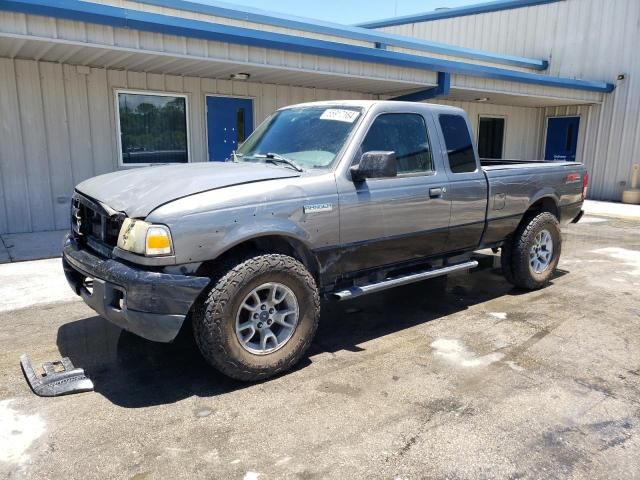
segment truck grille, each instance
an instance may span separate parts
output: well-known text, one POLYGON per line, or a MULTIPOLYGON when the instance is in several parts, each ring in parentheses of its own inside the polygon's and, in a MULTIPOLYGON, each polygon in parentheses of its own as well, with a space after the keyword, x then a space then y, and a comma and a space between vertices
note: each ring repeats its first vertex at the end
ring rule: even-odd
POLYGON ((120 229, 126 215, 118 213, 111 215, 98 203, 76 192, 72 197, 71 208, 71 229, 76 236, 86 241, 89 246, 103 253, 104 247, 108 247, 109 250, 116 246, 120 229))

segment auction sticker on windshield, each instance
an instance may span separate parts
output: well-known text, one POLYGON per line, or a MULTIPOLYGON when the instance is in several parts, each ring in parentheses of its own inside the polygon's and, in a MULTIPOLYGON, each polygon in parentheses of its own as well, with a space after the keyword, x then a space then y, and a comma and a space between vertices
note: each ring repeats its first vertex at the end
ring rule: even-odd
POLYGON ((331 120, 352 123, 356 120, 360 112, 352 110, 340 109, 326 109, 322 114, 319 119, 326 120, 331 120))

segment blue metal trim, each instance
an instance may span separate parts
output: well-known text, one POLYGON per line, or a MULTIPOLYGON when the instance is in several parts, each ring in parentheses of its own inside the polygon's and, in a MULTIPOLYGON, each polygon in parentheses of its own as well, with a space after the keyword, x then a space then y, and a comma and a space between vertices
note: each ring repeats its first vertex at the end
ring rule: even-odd
POLYGON ((615 85, 604 82, 554 77, 510 70, 491 66, 480 65, 359 46, 218 24, 120 8, 74 0, 57 0, 52 4, 47 0, 5 0, 0 3, 0 10, 6 10, 68 19, 124 28, 129 28, 152 32, 273 49, 403 67, 459 74, 554 87, 575 89, 600 92, 611 92, 615 85))
POLYGON ((486 3, 440 10, 419 14, 409 15, 360 23, 355 26, 373 29, 422 22, 479 14, 546 4, 558 2, 563 0, 499 0, 486 3))
POLYGON ((226 18, 306 31, 310 32, 337 36, 350 39, 406 48, 422 51, 478 60, 500 64, 540 70, 548 69, 548 60, 535 59, 512 55, 508 55, 440 43, 427 40, 416 39, 384 32, 376 32, 355 26, 350 26, 286 15, 256 9, 216 2, 205 4, 198 3, 186 0, 135 0, 140 3, 205 14, 226 18))
POLYGON ((450 90, 450 74, 446 72, 438 72, 438 85, 434 87, 409 94, 404 95, 393 98, 390 100, 417 102, 442 96, 446 96, 450 90))

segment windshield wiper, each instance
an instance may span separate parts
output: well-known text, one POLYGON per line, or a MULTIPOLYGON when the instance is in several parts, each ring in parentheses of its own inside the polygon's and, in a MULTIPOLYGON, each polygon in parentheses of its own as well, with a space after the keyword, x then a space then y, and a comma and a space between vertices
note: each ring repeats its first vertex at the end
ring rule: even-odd
POLYGON ((258 158, 263 158, 272 163, 276 164, 280 164, 282 163, 287 165, 299 172, 303 172, 304 171, 302 167, 292 160, 279 154, 269 152, 265 154, 255 154, 251 157, 258 158))
POLYGON ((236 163, 240 161, 238 159, 243 156, 243 154, 235 152, 237 151, 235 150, 234 149, 231 153, 231 157, 226 160, 229 161, 229 160, 236 163))

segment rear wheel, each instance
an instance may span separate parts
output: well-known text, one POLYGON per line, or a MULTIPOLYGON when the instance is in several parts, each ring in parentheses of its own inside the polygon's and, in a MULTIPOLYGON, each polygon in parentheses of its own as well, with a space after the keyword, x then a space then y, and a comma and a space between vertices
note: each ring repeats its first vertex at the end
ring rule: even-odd
POLYGON ((194 335, 200 351, 208 362, 223 373, 233 378, 250 381, 265 379, 289 369, 298 362, 311 343, 319 321, 320 305, 318 291, 313 277, 300 262, 289 256, 277 254, 266 254, 252 257, 240 262, 220 277, 212 288, 199 311, 193 318, 194 335))
POLYGON ((540 288, 548 284, 556 269, 561 251, 561 235, 558 220, 554 215, 548 212, 542 212, 530 218, 520 226, 514 235, 510 246, 503 250, 503 254, 509 252, 511 279, 506 275, 504 276, 517 287, 531 290, 540 288))

